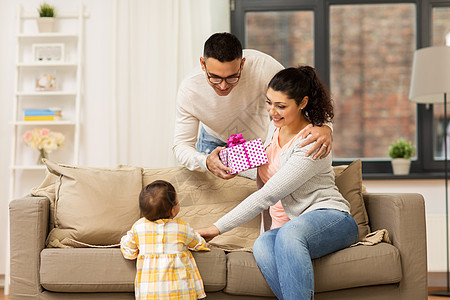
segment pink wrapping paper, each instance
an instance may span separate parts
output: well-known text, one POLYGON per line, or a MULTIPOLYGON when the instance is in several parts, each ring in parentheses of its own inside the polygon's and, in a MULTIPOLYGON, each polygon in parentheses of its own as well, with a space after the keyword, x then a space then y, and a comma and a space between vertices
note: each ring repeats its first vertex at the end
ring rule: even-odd
POLYGON ((257 139, 249 141, 245 141, 242 137, 242 133, 237 135, 232 135, 228 141, 229 147, 220 151, 219 155, 222 162, 233 170, 230 174, 235 174, 240 172, 246 170, 268 163, 268 161, 261 139, 257 139))

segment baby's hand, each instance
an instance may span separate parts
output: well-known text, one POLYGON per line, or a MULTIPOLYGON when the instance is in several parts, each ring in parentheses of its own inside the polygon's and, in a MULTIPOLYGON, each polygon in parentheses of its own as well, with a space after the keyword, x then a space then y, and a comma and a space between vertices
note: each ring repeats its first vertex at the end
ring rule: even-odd
POLYGON ((213 225, 207 228, 200 229, 195 232, 197 232, 204 238, 206 242, 208 242, 220 234, 220 232, 216 226, 213 225))

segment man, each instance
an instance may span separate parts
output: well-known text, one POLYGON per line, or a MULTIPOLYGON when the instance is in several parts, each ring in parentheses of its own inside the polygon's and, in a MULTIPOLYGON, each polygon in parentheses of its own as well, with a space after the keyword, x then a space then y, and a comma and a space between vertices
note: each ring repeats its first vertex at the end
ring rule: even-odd
MULTIPOLYGON (((229 33, 215 33, 205 42, 203 55, 200 59, 201 70, 197 69, 186 77, 181 84, 177 96, 177 113, 173 151, 178 162, 191 170, 199 169, 208 170, 217 176, 226 179, 236 176, 228 174, 231 170, 221 162, 218 153, 226 145, 226 141, 231 134, 242 133, 246 141, 260 138, 264 141, 270 121, 265 105, 265 95, 269 81, 276 73, 285 68, 271 56, 255 50, 243 50, 240 41, 233 35, 229 33)), ((330 153, 332 136, 329 126, 306 127, 302 136, 312 135, 301 146, 317 141, 308 154, 320 148, 313 158, 325 157, 330 153)))

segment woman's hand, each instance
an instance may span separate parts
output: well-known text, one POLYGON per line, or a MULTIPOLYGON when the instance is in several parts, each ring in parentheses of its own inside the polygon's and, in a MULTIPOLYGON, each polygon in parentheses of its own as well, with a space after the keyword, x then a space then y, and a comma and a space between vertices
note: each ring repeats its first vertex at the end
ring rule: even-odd
POLYGON ((314 160, 321 158, 326 158, 331 151, 332 145, 332 132, 330 127, 326 125, 320 126, 315 127, 310 124, 304 128, 301 132, 301 138, 306 138, 310 134, 312 135, 303 141, 298 147, 303 147, 315 141, 317 141, 306 154, 307 158, 318 149, 317 153, 313 157, 314 160))
POLYGON ((220 232, 216 226, 213 225, 209 227, 197 230, 195 231, 197 232, 204 238, 206 242, 208 242, 220 234, 220 232))

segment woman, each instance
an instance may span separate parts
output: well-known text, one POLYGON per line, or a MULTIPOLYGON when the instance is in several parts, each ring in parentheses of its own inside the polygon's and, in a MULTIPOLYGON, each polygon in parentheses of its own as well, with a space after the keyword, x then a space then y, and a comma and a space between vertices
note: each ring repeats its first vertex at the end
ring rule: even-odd
POLYGON ((265 184, 260 189, 248 197, 235 208, 220 219, 212 226, 198 231, 207 241, 248 221, 265 209, 269 208, 273 223, 271 229, 260 236, 256 241, 253 248, 254 257, 265 278, 275 295, 280 299, 314 299, 314 278, 312 260, 347 247, 358 241, 358 229, 357 224, 350 214, 350 205, 339 192, 334 182, 334 175, 331 155, 318 161, 305 156, 312 144, 301 148, 297 146, 304 140, 299 133, 304 128, 310 124, 317 126, 333 120, 333 106, 328 90, 318 77, 314 69, 308 66, 302 66, 297 68, 288 68, 277 73, 270 81, 266 95, 267 110, 272 118, 274 127, 269 128, 266 151, 270 163, 258 168, 258 181, 265 184))

